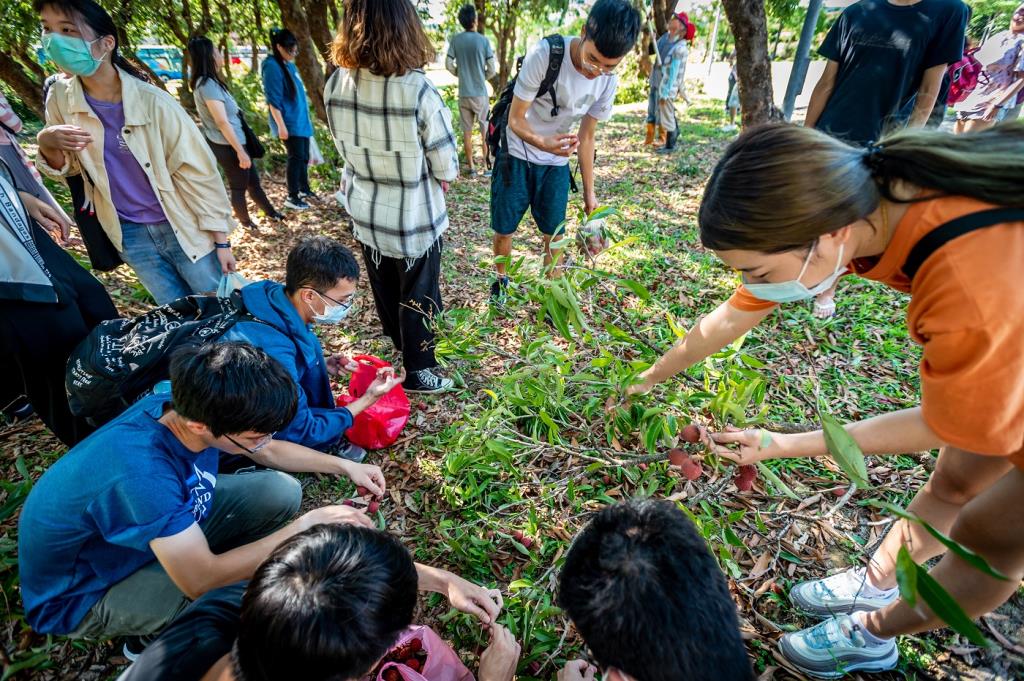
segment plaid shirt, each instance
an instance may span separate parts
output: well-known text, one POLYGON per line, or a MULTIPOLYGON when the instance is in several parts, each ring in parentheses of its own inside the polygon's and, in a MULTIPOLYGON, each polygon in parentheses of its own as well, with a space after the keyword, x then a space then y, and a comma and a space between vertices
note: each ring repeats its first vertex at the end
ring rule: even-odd
POLYGON ((357 240, 386 257, 414 260, 427 252, 448 227, 448 214, 440 182, 455 180, 458 174, 457 150, 449 111, 436 89, 421 70, 408 71, 404 76, 381 77, 362 69, 353 70, 338 68, 330 78, 324 91, 330 127, 337 147, 345 162, 345 196, 357 240))

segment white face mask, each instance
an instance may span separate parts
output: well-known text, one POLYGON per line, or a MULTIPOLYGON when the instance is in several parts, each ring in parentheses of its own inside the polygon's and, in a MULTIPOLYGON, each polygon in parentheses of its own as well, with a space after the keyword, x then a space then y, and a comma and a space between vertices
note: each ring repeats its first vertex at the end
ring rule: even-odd
POLYGON ((837 261, 833 273, 820 283, 810 288, 804 285, 801 281, 809 265, 815 246, 812 246, 796 279, 789 281, 773 283, 750 283, 744 282, 744 285, 751 294, 760 299, 771 302, 782 303, 793 302, 814 297, 830 288, 842 274, 844 270, 843 258, 844 244, 839 245, 837 261))

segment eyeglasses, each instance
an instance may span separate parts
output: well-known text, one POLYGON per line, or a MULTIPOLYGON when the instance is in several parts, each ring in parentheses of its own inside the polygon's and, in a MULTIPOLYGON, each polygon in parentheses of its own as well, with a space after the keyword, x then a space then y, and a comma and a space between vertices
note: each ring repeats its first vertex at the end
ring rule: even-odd
POLYGON ((254 454, 266 447, 270 443, 277 431, 275 431, 261 437, 251 448, 245 446, 229 435, 225 434, 224 437, 237 447, 250 454, 254 454))
POLYGON ((605 68, 587 59, 587 58, 584 54, 583 48, 587 40, 585 39, 580 43, 579 52, 579 58, 581 66, 590 73, 605 76, 609 76, 614 75, 615 71, 618 67, 618 65, 609 68, 605 68))
POLYGON ((345 301, 340 301, 329 296, 313 288, 308 288, 321 298, 321 300, 325 302, 329 301, 335 305, 343 308, 347 310, 354 304, 355 293, 354 292, 345 297, 345 301))

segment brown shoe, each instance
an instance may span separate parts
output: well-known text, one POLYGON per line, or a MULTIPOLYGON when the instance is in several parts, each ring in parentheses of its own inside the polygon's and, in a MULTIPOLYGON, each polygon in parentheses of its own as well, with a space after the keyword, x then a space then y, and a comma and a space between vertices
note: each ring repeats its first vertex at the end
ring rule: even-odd
POLYGON ((655 124, 651 123, 646 123, 646 135, 644 143, 645 146, 650 146, 653 144, 654 140, 655 124))

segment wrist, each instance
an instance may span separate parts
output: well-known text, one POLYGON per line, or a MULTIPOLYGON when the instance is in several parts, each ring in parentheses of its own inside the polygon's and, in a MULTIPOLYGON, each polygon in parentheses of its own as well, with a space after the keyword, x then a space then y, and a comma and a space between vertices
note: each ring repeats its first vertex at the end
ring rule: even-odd
POLYGON ((220 249, 226 250, 230 250, 231 246, 230 241, 226 240, 220 241, 215 239, 214 242, 215 248, 220 249))

